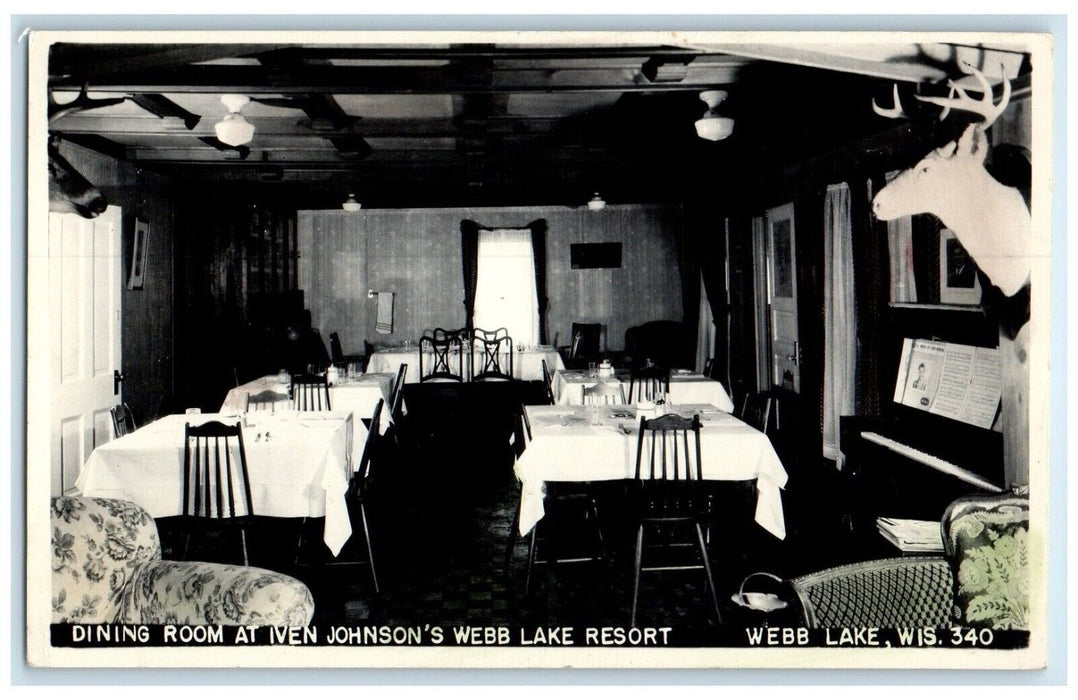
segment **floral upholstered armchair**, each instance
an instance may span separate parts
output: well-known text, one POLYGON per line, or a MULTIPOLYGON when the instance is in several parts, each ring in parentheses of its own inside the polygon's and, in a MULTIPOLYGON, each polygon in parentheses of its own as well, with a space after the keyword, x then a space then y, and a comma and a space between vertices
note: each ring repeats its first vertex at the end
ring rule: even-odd
POLYGON ((52 619, 54 623, 205 624, 303 626, 309 623, 315 610, 310 590, 300 581, 282 574, 258 568, 211 563, 166 561, 161 559, 161 547, 155 522, 144 509, 128 501, 101 498, 63 497, 51 501, 52 545, 52 619))
POLYGON ((866 626, 889 627, 952 626, 1028 630, 1029 598, 1028 594, 1029 566, 1027 547, 1029 511, 1027 497, 1008 494, 996 496, 974 496, 958 499, 949 506, 941 520, 945 557, 900 557, 855 563, 814 573, 789 581, 800 603, 805 624, 811 628, 866 626))

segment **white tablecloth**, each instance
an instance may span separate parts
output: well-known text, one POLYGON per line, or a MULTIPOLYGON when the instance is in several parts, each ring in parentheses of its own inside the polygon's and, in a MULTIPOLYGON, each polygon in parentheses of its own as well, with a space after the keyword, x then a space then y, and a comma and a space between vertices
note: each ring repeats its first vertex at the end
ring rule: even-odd
MULTIPOLYGON (((368 431, 348 413, 335 411, 327 413, 251 413, 243 432, 254 513, 264 517, 325 517, 324 541, 336 556, 352 532, 345 500, 351 470, 358 462, 368 431)), ((200 424, 214 419, 232 425, 239 420, 234 414, 169 415, 132 433, 96 448, 82 467, 76 486, 84 496, 126 499, 142 506, 155 518, 182 514, 184 424, 200 424)))
MULTIPOLYGON (((544 516, 543 497, 545 481, 575 482, 632 479, 635 475, 638 418, 632 406, 573 407, 552 406, 526 406, 533 437, 514 468, 522 484, 519 530, 524 535, 544 516), (589 407, 603 411, 604 426, 592 426, 588 417, 589 407), (615 417, 617 413, 628 413, 630 417, 615 417)), ((780 491, 786 484, 787 474, 768 438, 762 433, 715 406, 697 405, 668 406, 668 411, 688 416, 699 413, 702 424, 701 433, 702 471, 704 480, 756 480, 758 497, 755 518, 760 525, 780 539, 786 537, 780 491)))
MULTIPOLYGON (((669 401, 674 404, 709 404, 727 412, 733 412, 734 405, 729 395, 721 383, 697 373, 682 372, 675 370, 670 374, 669 401)), ((593 386, 599 382, 620 382, 628 400, 630 385, 628 373, 619 373, 614 377, 605 378, 589 377, 586 370, 560 370, 554 374, 552 389, 557 405, 583 405, 583 388, 593 386)))
MULTIPOLYGON (((334 411, 349 411, 355 414, 356 419, 371 418, 379 398, 385 400, 380 420, 380 433, 384 434, 391 421, 389 405, 396 374, 388 373, 367 373, 358 378, 339 380, 330 385, 330 405, 334 411)), ((230 413, 234 414, 243 410, 245 394, 256 394, 265 390, 271 390, 287 397, 289 385, 280 381, 277 375, 268 375, 229 390, 219 412, 226 414, 230 413)), ((291 405, 286 397, 279 404, 282 408, 291 405)))
MULTIPOLYGON (((548 370, 552 373, 559 369, 564 369, 564 364, 555 348, 542 346, 520 351, 513 349, 513 377, 530 382, 543 379, 541 364, 542 360, 546 359, 548 370)), ((415 345, 407 348, 397 348, 375 351, 368 360, 368 372, 383 372, 396 374, 401 364, 408 363, 406 383, 420 383, 419 362, 419 349, 415 345)), ((467 354, 463 361, 465 379, 470 376, 468 368, 468 359, 467 354)), ((481 361, 481 350, 476 349, 475 363, 478 367, 481 361)), ((451 370, 456 368, 456 362, 454 358, 451 363, 451 370)), ((424 365, 429 359, 424 357, 424 365)), ((433 363, 432 356, 429 361, 433 363)))

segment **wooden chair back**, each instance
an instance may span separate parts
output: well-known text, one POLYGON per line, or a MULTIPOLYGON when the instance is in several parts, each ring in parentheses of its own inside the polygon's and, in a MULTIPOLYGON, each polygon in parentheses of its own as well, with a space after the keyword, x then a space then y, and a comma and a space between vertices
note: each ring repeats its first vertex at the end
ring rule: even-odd
POLYGON ((420 339, 419 352, 420 382, 437 381, 449 381, 464 382, 464 344, 459 336, 446 338, 441 340, 429 336, 425 336, 420 339))
POLYGON ((135 431, 137 427, 133 414, 129 406, 124 402, 110 408, 110 414, 115 437, 118 438, 135 431))
POLYGON ((399 368, 391 395, 390 406, 390 415, 393 421, 399 421, 401 416, 404 385, 408 367, 407 363, 402 363, 399 368))
POLYGON ((379 399, 373 412, 364 447, 360 460, 355 471, 355 475, 359 482, 361 490, 363 482, 367 479, 370 469, 370 465, 374 457, 376 448, 376 443, 379 439, 381 414, 385 403, 384 399, 379 399))
POLYGON ((496 380, 513 380, 513 341, 508 335, 503 335, 495 339, 489 339, 477 337, 472 340, 473 355, 472 357, 473 367, 472 381, 496 380))
POLYGON ((592 386, 587 386, 583 388, 583 403, 586 405, 606 405, 625 404, 626 402, 624 391, 620 382, 600 382, 592 386))
POLYGON ((746 423, 766 434, 770 428, 773 399, 768 392, 758 392, 757 393, 747 394, 743 402, 739 417, 746 423))
POLYGON ((700 434, 700 420, 698 414, 689 419, 672 413, 651 420, 641 417, 639 429, 635 475, 636 480, 693 481, 702 481, 700 434))
POLYGON ((184 477, 182 515, 200 518, 227 519, 254 515, 241 424, 227 425, 217 420, 200 425, 185 424, 184 461, 184 477))
POLYGON ((292 374, 291 389, 293 408, 298 411, 330 411, 331 407, 327 375, 303 374, 292 374))
POLYGON ((555 398, 553 392, 552 376, 549 371, 545 358, 541 358, 541 363, 543 382, 548 405, 555 405, 555 398))
POLYGON ((666 396, 669 392, 670 372, 668 368, 650 367, 632 369, 630 380, 629 402, 634 403, 638 401, 656 401, 666 396))
POLYGON ((245 407, 244 412, 250 412, 267 411, 274 412, 278 403, 284 403, 288 401, 288 397, 286 394, 277 392, 271 389, 267 389, 253 394, 249 393, 245 395, 245 407))

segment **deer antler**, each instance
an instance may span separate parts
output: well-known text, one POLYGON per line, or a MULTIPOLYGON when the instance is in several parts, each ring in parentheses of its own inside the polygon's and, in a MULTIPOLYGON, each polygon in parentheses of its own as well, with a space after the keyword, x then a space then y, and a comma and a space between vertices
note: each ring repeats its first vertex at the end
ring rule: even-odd
POLYGON ((963 64, 963 70, 973 75, 981 85, 983 94, 981 100, 974 100, 959 86, 952 81, 948 81, 951 91, 949 98, 914 95, 918 100, 944 107, 944 111, 939 115, 941 120, 947 116, 952 108, 964 111, 968 111, 981 115, 984 120, 979 126, 982 130, 988 128, 1002 113, 1008 105, 1011 94, 1011 82, 1004 77, 1003 84, 1003 90, 1000 102, 995 105, 992 87, 982 72, 967 64, 963 64))
POLYGON ((878 115, 887 118, 902 118, 906 117, 899 99, 899 92, 897 82, 893 90, 893 98, 894 106, 891 108, 880 108, 873 97, 872 104, 873 110, 878 115))

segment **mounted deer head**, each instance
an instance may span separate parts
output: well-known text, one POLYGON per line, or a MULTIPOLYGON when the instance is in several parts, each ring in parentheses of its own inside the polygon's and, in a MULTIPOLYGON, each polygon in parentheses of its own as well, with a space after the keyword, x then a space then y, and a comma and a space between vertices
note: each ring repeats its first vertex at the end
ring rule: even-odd
MULTIPOLYGON (((85 218, 94 218, 106 210, 108 203, 103 194, 71 165, 59 152, 59 138, 50 134, 48 145, 49 211, 65 213, 73 212, 85 218)), ((84 86, 75 100, 64 104, 57 103, 50 90, 49 96, 48 115, 50 123, 70 113, 117 104, 124 101, 126 97, 99 99, 90 99, 87 94, 87 87, 84 86)))
MULTIPOLYGON (((1026 284, 1030 272, 1029 247, 1031 232, 1030 212, 1018 189, 1005 186, 993 178, 984 167, 987 148, 986 131, 1007 107, 1011 92, 1009 80, 1004 79, 1002 96, 998 104, 994 103, 992 87, 983 73, 965 64, 962 69, 974 75, 982 87, 982 100, 972 100, 962 88, 951 82, 951 98, 916 96, 920 100, 944 107, 940 119, 946 118, 952 108, 982 115, 983 121, 969 125, 959 139, 931 152, 912 168, 903 172, 878 192, 873 201, 873 211, 877 218, 887 221, 906 215, 931 213, 953 232, 980 268, 1005 295, 1012 296, 1026 284)), ((873 109, 882 116, 893 118, 905 116, 898 98, 897 84, 894 90, 895 107, 882 109, 873 100, 873 109)))

